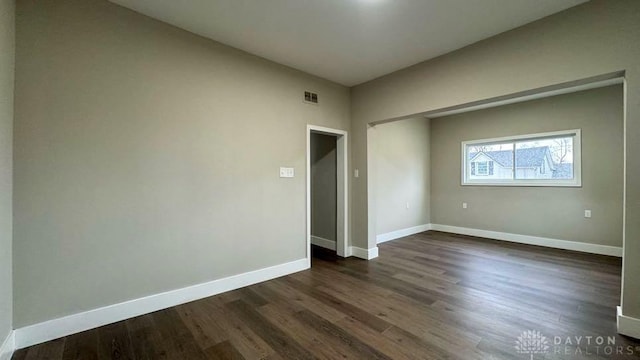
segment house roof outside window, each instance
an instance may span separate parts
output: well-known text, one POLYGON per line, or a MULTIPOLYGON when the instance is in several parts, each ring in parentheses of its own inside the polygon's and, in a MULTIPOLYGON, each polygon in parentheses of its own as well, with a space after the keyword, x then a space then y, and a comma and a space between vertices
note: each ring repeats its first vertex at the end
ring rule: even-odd
MULTIPOLYGON (((516 150, 516 160, 518 168, 542 166, 545 156, 550 156, 550 151, 548 146, 541 147, 523 148, 516 150)), ((469 153, 469 158, 473 160, 477 155, 484 154, 492 159, 503 167, 513 167, 513 150, 500 150, 498 151, 482 151, 469 153)))

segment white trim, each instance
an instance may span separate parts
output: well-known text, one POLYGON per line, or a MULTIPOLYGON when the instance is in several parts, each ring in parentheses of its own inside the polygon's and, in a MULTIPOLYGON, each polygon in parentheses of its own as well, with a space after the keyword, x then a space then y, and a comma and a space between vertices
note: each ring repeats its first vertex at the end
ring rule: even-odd
POLYGON ((311 239, 311 133, 318 133, 337 137, 336 145, 337 159, 337 205, 336 222, 337 228, 336 251, 339 256, 345 257, 349 256, 348 245, 349 224, 348 201, 349 197, 348 190, 348 179, 349 175, 348 164, 348 135, 347 131, 312 125, 307 125, 306 136, 307 140, 306 159, 306 228, 307 250, 307 256, 310 267, 311 257, 310 253, 311 239))
POLYGON ((473 111, 501 106, 511 104, 539 99, 582 91, 618 84, 622 84, 624 79, 623 77, 618 77, 614 78, 573 86, 522 96, 501 100, 488 102, 477 105, 469 106, 451 110, 447 110, 428 114, 424 116, 430 119, 453 115, 473 111))
POLYGON ((621 306, 617 306, 617 332, 623 335, 629 336, 640 340, 640 319, 627 316, 623 315, 621 306))
MULTIPOLYGON (((361 240, 366 240, 366 246, 369 247, 375 246, 376 242, 377 226, 377 196, 376 190, 377 168, 376 138, 378 142, 376 134, 377 133, 375 125, 369 124, 366 131, 366 164, 361 164, 366 166, 365 172, 366 174, 366 212, 367 210, 366 217, 367 221, 366 228, 366 232, 359 235, 367 237, 361 240)), ((363 180, 357 180, 360 182, 363 180)))
POLYGON ((15 347, 19 349, 87 330, 141 315, 226 292, 300 271, 309 269, 307 258, 290 262, 253 271, 216 280, 162 293, 152 295, 51 320, 20 328, 15 330, 15 347))
POLYGON ((620 247, 586 243, 564 240, 525 235, 516 234, 461 227, 437 224, 431 224, 431 230, 474 236, 498 240, 508 241, 518 243, 541 246, 590 253, 612 256, 622 257, 622 248, 620 247))
MULTIPOLYGON (((581 129, 571 129, 567 130, 530 134, 517 135, 495 138, 481 139, 461 142, 461 185, 466 186, 525 186, 548 187, 581 187, 581 129), (474 159, 469 159, 469 147, 476 145, 513 144, 515 148, 515 144, 522 141, 548 139, 548 138, 565 137, 573 136, 572 150, 574 179, 516 179, 515 176, 517 168, 514 160, 514 164, 513 172, 514 178, 510 179, 471 179, 471 167, 467 165, 472 163, 474 159)), ((487 174, 476 174, 479 175, 489 175, 487 174)), ((515 160, 515 149, 514 150, 514 158, 515 160)))
MULTIPOLYGON (((628 157, 627 152, 627 131, 628 117, 627 119, 629 96, 627 82, 624 78, 623 85, 623 161, 623 184, 622 223, 622 240, 623 252, 627 247, 627 239, 626 235, 627 223, 627 188, 628 184, 627 177, 627 161, 628 157)), ((630 261, 631 256, 623 256, 622 259, 621 283, 620 306, 624 307, 625 280, 626 276, 627 261, 630 261)), ((633 261, 636 262, 635 257, 633 257, 633 261)))
POLYGON ((373 259, 378 257, 379 254, 377 246, 373 248, 367 249, 352 246, 348 248, 348 256, 354 256, 362 259, 369 260, 373 259))
POLYGON ((320 237, 311 235, 311 244, 335 251, 336 249, 336 241, 335 241, 320 237))
POLYGON ((307 125, 307 129, 310 130, 315 133, 319 133, 327 135, 333 135, 333 136, 337 135, 342 136, 347 135, 347 131, 343 130, 330 128, 321 126, 313 125, 307 125))
POLYGON ((348 190, 349 186, 348 179, 349 179, 348 156, 348 135, 346 132, 337 138, 337 199, 336 226, 337 230, 336 239, 336 251, 339 256, 345 256, 348 246, 349 222, 349 194, 348 190))
POLYGON ((431 230, 431 224, 424 224, 417 226, 411 227, 377 235, 376 240, 378 244, 389 241, 408 236, 412 235, 426 231, 431 230))
POLYGON ((309 125, 307 125, 306 136, 306 192, 305 196, 306 204, 306 234, 305 238, 306 242, 306 256, 308 264, 307 263, 308 267, 311 267, 311 183, 310 179, 311 169, 311 163, 310 159, 311 153, 311 131, 309 125))
POLYGON ((12 331, 10 331, 6 338, 0 347, 0 360, 10 360, 15 350, 15 333, 12 329, 12 331))

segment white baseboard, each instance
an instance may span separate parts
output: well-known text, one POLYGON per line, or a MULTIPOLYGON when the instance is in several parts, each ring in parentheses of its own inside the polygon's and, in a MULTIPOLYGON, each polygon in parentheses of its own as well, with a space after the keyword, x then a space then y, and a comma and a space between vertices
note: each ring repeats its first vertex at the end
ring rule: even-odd
POLYGON ((331 240, 324 238, 311 235, 311 244, 325 248, 336 251, 336 241, 331 240))
POLYGON ((431 230, 431 224, 426 224, 412 227, 398 230, 382 234, 376 235, 376 241, 378 244, 411 235, 419 233, 426 231, 431 230))
MULTIPOLYGON (((356 257, 367 260, 370 260, 378 257, 378 248, 376 247, 369 249, 360 248, 360 247, 349 246, 345 255, 345 257, 355 256, 356 257)), ((315 245, 332 250, 336 250, 336 242, 334 241, 311 235, 311 244, 315 245)))
POLYGON ((638 339, 640 339, 640 319, 626 316, 622 314, 621 306, 617 306, 617 329, 618 333, 638 339))
POLYGON ((10 360, 12 356, 15 349, 15 333, 12 329, 12 331, 10 331, 7 337, 4 341, 0 347, 0 360, 10 360))
MULTIPOLYGON (((378 257, 378 248, 376 247, 370 249, 366 249, 358 247, 351 246, 347 248, 346 257, 354 256, 363 259, 370 260, 378 257)), ((318 246, 332 250, 336 250, 336 242, 334 241, 311 235, 311 243, 318 246)))
POLYGON ((369 260, 373 259, 378 257, 379 253, 378 252, 378 247, 367 249, 352 246, 348 248, 348 252, 347 256, 354 256, 362 259, 369 260))
POLYGON ((127 319, 222 293, 304 270, 309 268, 309 259, 305 258, 299 260, 204 283, 128 301, 28 326, 20 328, 15 330, 15 348, 19 349, 87 330, 127 319))
POLYGON ((622 257, 622 248, 618 247, 578 242, 556 239, 524 235, 500 232, 476 229, 453 226, 437 224, 431 224, 431 229, 437 231, 488 238, 497 240, 501 240, 525 244, 542 246, 561 249, 577 251, 611 256, 622 257))

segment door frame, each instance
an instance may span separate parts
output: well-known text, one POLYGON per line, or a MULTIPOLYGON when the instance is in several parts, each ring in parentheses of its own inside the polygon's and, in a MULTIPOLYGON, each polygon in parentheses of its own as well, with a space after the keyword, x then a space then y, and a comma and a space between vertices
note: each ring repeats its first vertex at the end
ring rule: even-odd
POLYGON ((337 169, 337 190, 336 229, 336 251, 338 256, 345 257, 350 255, 348 252, 348 197, 348 135, 347 131, 312 125, 307 125, 306 135, 307 139, 306 162, 306 229, 307 257, 310 267, 311 257, 311 134, 315 133, 333 136, 336 137, 337 169))

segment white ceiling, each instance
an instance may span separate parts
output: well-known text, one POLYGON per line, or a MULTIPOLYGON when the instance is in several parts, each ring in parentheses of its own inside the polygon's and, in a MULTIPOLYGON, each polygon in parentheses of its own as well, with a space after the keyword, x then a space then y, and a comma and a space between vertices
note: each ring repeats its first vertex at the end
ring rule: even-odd
POLYGON ((271 60, 348 86, 352 86, 446 53, 584 2, 587 0, 196 0, 110 0, 118 4, 192 32, 271 60))

